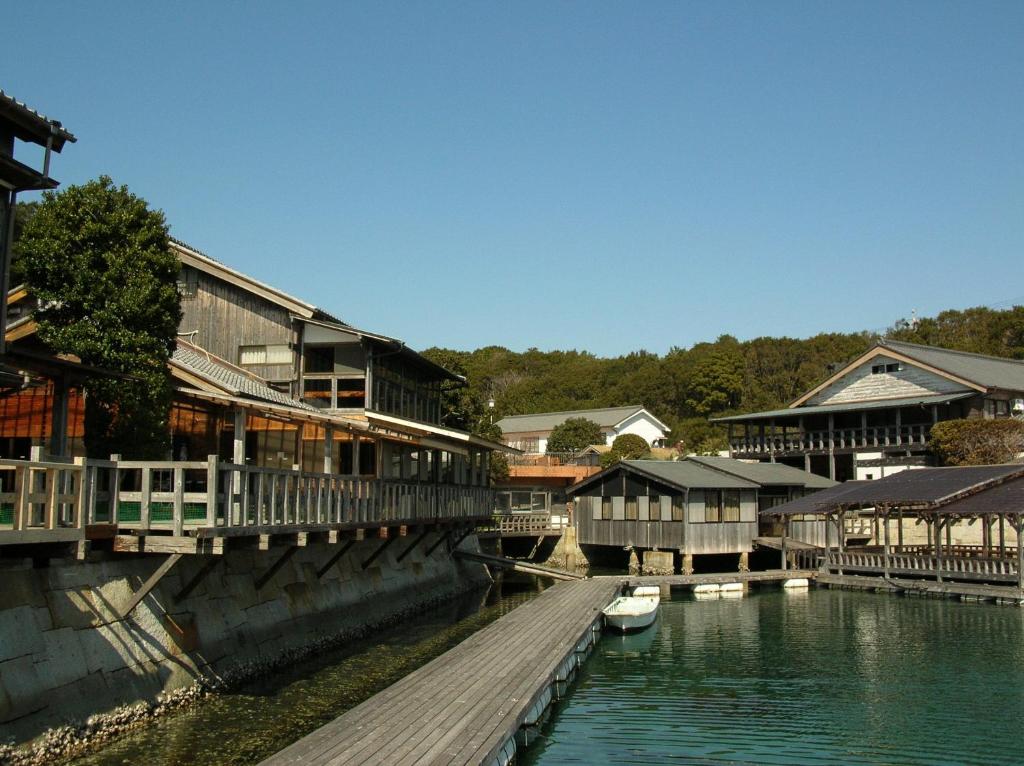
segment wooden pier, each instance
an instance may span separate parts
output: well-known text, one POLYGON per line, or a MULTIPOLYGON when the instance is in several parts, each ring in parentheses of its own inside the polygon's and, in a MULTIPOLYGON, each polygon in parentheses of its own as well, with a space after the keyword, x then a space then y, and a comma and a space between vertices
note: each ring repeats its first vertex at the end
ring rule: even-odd
POLYGON ((515 734, 537 713, 568 664, 575 667, 575 652, 582 642, 588 645, 601 618, 601 610, 619 593, 623 579, 612 577, 560 583, 481 630, 462 643, 370 699, 264 761, 262 766, 286 766, 292 764, 374 764, 393 766, 417 764, 493 764, 514 753, 515 734))
POLYGON ((747 572, 657 576, 631 576, 627 578, 608 577, 621 582, 625 581, 630 587, 641 585, 656 585, 681 588, 705 584, 718 584, 739 582, 746 584, 768 584, 781 583, 790 579, 803 579, 814 580, 818 575, 817 570, 794 569, 778 569, 774 570, 747 572))

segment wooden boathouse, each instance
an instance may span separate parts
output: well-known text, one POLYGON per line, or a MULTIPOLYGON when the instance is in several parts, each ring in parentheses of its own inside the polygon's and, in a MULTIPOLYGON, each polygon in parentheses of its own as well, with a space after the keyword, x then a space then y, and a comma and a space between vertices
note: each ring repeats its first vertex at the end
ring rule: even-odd
POLYGON ((619 462, 569 489, 574 499, 578 538, 581 545, 629 547, 650 551, 678 552, 682 573, 693 573, 694 556, 730 554, 737 556, 738 568, 742 571, 748 567, 748 555, 760 533, 758 513, 760 504, 769 507, 778 499, 797 497, 832 484, 829 480, 783 465, 752 465, 726 459, 689 458, 679 461, 636 460, 619 462))

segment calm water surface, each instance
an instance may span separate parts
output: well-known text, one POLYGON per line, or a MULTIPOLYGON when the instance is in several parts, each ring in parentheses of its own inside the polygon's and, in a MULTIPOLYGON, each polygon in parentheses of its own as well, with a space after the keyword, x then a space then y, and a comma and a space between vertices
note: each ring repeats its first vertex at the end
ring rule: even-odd
POLYGON ((116 764, 144 764, 148 766, 175 766, 188 763, 201 763, 205 766, 238 766, 257 763, 380 691, 540 592, 541 582, 533 578, 505 576, 503 583, 487 592, 467 597, 369 639, 353 642, 228 694, 215 696, 186 711, 170 715, 107 746, 102 751, 73 761, 76 766, 112 766, 116 764))
POLYGON ((770 591, 735 600, 663 600, 658 624, 641 634, 626 637, 604 636, 566 700, 558 705, 540 737, 519 761, 528 766, 555 764, 856 764, 1024 764, 1024 609, 840 591, 813 590, 801 593, 770 591))

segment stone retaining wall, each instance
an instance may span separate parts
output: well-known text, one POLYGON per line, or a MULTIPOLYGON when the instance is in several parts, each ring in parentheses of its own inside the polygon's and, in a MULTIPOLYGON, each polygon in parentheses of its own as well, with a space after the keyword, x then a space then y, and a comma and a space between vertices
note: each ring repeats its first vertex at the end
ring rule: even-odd
POLYGON ((126 704, 157 702, 163 695, 199 682, 210 683, 251 666, 274 663, 313 644, 418 611, 488 580, 482 565, 455 562, 441 545, 427 558, 424 553, 436 538, 432 535, 400 563, 395 559, 414 539, 395 541, 365 571, 361 565, 383 542, 377 539, 358 542, 319 580, 316 573, 339 548, 321 544, 299 549, 259 591, 254 583, 282 554, 284 549, 230 551, 185 600, 175 604, 173 597, 207 560, 200 556, 184 556, 127 619, 117 620, 118 611, 165 559, 163 555, 96 554, 88 561, 52 560, 47 568, 33 569, 31 561, 0 563, 0 730, 6 740, 25 742, 51 727, 77 722, 126 704))

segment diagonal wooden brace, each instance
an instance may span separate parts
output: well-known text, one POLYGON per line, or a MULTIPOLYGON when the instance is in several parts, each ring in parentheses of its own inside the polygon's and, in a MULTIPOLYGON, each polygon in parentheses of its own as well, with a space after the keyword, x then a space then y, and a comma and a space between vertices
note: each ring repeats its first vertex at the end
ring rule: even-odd
POLYGON ((319 579, 331 569, 348 551, 355 544, 355 540, 347 540, 341 547, 322 567, 317 570, 317 578, 319 579))
POLYGON ((386 539, 362 564, 362 569, 367 569, 379 556, 384 550, 398 538, 393 536, 386 539))
POLYGON ((153 589, 166 574, 174 567, 184 554, 175 553, 169 555, 150 577, 145 581, 138 591, 135 592, 124 609, 120 613, 117 619, 123 619, 129 616, 130 614, 153 589))
POLYGON ((298 550, 298 546, 289 546, 282 554, 254 583, 256 591, 260 590, 270 580, 298 550))

